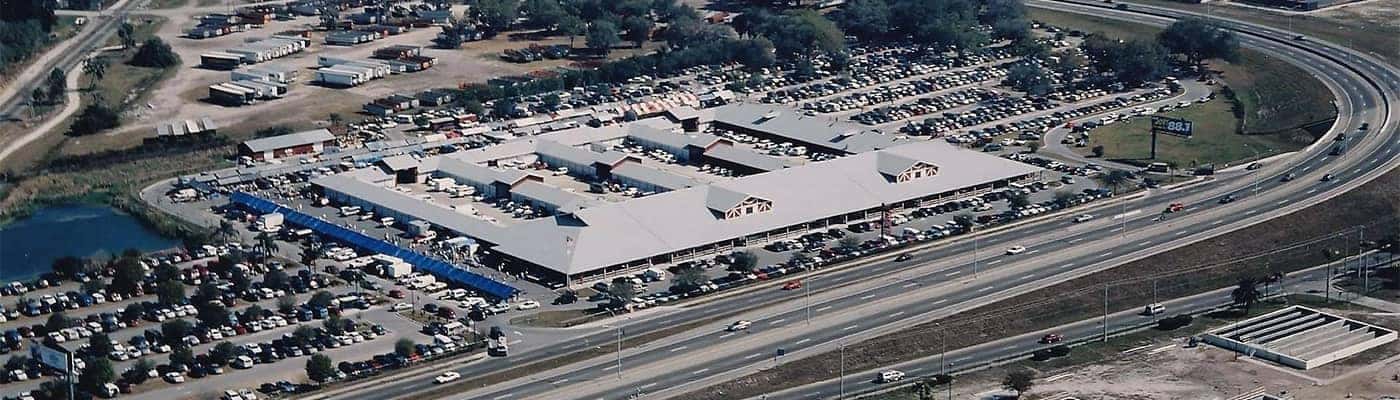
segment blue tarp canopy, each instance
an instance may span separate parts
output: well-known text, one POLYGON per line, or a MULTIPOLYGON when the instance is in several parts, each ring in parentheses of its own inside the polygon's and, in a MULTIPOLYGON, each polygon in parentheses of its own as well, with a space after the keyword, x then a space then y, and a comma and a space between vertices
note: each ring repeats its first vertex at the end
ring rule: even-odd
POLYGON ((314 217, 244 192, 234 192, 229 199, 235 203, 262 214, 274 212, 282 213, 288 223, 305 227, 336 240, 364 250, 396 257, 420 269, 447 280, 459 283, 483 293, 501 299, 508 299, 520 291, 516 288, 444 262, 314 217))

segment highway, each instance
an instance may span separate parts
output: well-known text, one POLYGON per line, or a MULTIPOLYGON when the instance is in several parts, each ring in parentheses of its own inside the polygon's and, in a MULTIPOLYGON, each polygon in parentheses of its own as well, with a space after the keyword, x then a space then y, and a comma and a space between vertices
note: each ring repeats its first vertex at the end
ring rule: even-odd
MULTIPOLYGON (((676 310, 653 318, 622 323, 629 337, 703 316, 732 314, 755 322, 749 333, 731 334, 722 331, 727 319, 622 353, 623 377, 618 379, 613 357, 602 357, 458 396, 492 399, 541 398, 624 398, 639 391, 656 398, 674 395, 751 372, 778 348, 784 348, 793 360, 804 350, 831 351, 841 339, 866 337, 1093 272, 1276 217, 1335 196, 1385 172, 1397 161, 1393 99, 1400 88, 1400 75, 1386 65, 1324 43, 1292 40, 1294 34, 1226 21, 1231 29, 1241 29, 1241 44, 1279 55, 1316 74, 1338 93, 1339 120, 1331 133, 1311 149, 1276 161, 1260 170, 1225 172, 1212 181, 1159 191, 1124 202, 1090 207, 1101 217, 1084 224, 1070 224, 1062 217, 1006 229, 975 239, 963 238, 915 254, 915 259, 902 263, 884 261, 828 273, 809 281, 818 287, 809 308, 800 291, 759 290, 676 310), (1332 134, 1355 131, 1365 121, 1372 127, 1365 135, 1350 135, 1349 151, 1340 158, 1327 154, 1332 134), (1187 204, 1187 210, 1161 218, 1158 212, 1174 201, 1187 204), (1027 246, 1027 252, 1016 256, 992 255, 1011 245, 1027 246), (1229 192, 1241 200, 1223 205, 1215 200, 1229 192), (974 246, 986 249, 974 266, 971 255, 974 246), (1279 181, 1286 172, 1299 175, 1292 183, 1279 181), (1319 180, 1327 172, 1336 176, 1327 183, 1319 180), (810 326, 804 321, 810 308, 813 320, 810 326), (754 304, 779 303, 754 309, 754 304)), ((454 368, 465 376, 477 376, 613 340, 614 331, 599 331, 534 351, 454 368)), ((403 398, 433 387, 426 372, 349 393, 343 398, 403 398)), ((1029 5, 1162 25, 1167 22, 1162 18, 1077 4, 1028 1, 1029 5)))
POLYGON ((0 115, 5 119, 19 118, 27 106, 28 96, 37 86, 44 83, 49 71, 58 68, 73 74, 74 69, 86 55, 107 41, 125 19, 129 11, 140 7, 146 0, 125 0, 116 4, 109 10, 102 11, 94 15, 88 26, 68 43, 61 44, 52 49, 58 53, 36 55, 32 64, 15 80, 16 84, 0 93, 0 115))

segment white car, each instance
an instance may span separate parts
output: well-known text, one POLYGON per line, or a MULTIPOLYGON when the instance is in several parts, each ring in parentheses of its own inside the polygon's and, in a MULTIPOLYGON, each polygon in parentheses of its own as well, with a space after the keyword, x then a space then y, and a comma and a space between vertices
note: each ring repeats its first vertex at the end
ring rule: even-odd
POLYGON ((1012 246, 1006 250, 1006 254, 1010 255, 1014 255, 1022 253, 1026 251, 1026 248, 1023 246, 1012 246))
POLYGON ((185 376, 178 372, 169 372, 164 375, 164 379, 168 382, 173 384, 177 384, 185 382, 185 376))
POLYGON ((448 371, 434 378, 434 382, 438 384, 442 384, 454 381, 460 378, 461 376, 458 372, 448 371))
POLYGON ((1084 215, 1080 215, 1074 218, 1073 220, 1075 223, 1079 223, 1088 221, 1094 218, 1093 215, 1085 214, 1084 215))
POLYGON ((747 320, 740 320, 731 324, 727 329, 730 332, 744 330, 748 329, 752 322, 747 320))
POLYGON ((396 312, 401 311, 410 310, 414 308, 411 304, 401 302, 393 305, 392 310, 396 312))
POLYGON ((535 309, 540 307, 540 305, 537 301, 533 300, 525 300, 517 305, 516 309, 522 310, 526 310, 535 309))
POLYGON ((510 304, 500 303, 499 304, 495 304, 486 309, 490 314, 498 314, 508 312, 511 308, 510 304))

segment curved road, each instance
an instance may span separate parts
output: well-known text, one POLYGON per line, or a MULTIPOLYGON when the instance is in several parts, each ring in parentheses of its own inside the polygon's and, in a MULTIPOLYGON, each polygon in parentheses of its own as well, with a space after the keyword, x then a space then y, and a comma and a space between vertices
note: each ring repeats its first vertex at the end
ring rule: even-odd
MULTIPOLYGON (((1234 21, 1221 21, 1241 32, 1242 44, 1280 55, 1314 72, 1338 94, 1339 118, 1333 132, 1353 132, 1363 121, 1371 124, 1371 132, 1349 139, 1351 150, 1340 158, 1324 153, 1331 134, 1314 147, 1257 171, 1233 171, 1206 183, 1154 192, 1140 198, 1121 201, 1122 218, 1103 217, 1085 224, 1071 225, 1060 219, 1010 228, 979 238, 981 248, 1000 249, 1016 243, 1031 249, 1019 256, 992 256, 973 262, 970 254, 975 244, 967 238, 935 246, 906 263, 878 262, 828 273, 814 279, 819 287, 845 286, 816 293, 808 309, 799 291, 759 290, 684 308, 651 318, 621 324, 629 337, 702 316, 732 314, 756 321, 750 333, 731 335, 721 331, 726 320, 622 352, 623 374, 618 380, 613 357, 600 357, 533 376, 460 395, 484 399, 547 398, 624 398, 639 391, 658 397, 674 395, 751 372, 778 348, 786 349, 791 360, 805 351, 829 351, 847 337, 868 337, 1133 260, 1289 213, 1344 192, 1379 175, 1396 164, 1395 99, 1400 88, 1400 76, 1392 67, 1327 43, 1292 40, 1293 34, 1234 21), (1188 210, 1163 220, 1156 213, 1172 202, 1185 202, 1188 210), (1222 205, 1214 200, 1230 192, 1242 200, 1222 205), (1292 172, 1300 176, 1293 182, 1280 182, 1279 175, 1292 172), (754 305, 774 301, 782 303, 749 311, 754 305), (1337 177, 1328 183, 1318 179, 1327 172, 1337 177), (804 323, 810 309, 812 325, 804 323)), ((478 376, 614 340, 613 331, 597 331, 529 352, 451 368, 467 376, 478 376)), ((403 398, 434 388, 430 377, 438 371, 428 371, 344 393, 343 398, 403 398)), ((1030 0, 1029 5, 1162 25, 1169 20, 1136 12, 1150 8, 1134 5, 1132 13, 1107 9, 1095 5, 1030 0)), ((1162 9, 1149 10, 1176 18, 1184 13, 1162 9)), ((1089 208, 1110 212, 1121 205, 1100 205, 1089 208)))

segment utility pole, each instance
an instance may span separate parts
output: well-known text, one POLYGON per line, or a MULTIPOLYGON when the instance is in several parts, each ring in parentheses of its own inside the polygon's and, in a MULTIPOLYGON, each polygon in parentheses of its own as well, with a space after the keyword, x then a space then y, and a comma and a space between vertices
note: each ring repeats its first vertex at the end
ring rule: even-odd
POLYGON ((617 337, 617 343, 616 362, 618 374, 618 378, 622 380, 622 362, 621 358, 622 342, 622 337, 623 333, 620 325, 616 327, 617 337))
MULTIPOLYGON (((1157 280, 1154 279, 1152 282, 1153 286, 1153 296, 1152 305, 1156 305, 1158 302, 1157 298, 1158 300, 1157 280)), ((1154 322, 1157 320, 1156 316, 1156 312, 1152 312, 1150 304, 1149 307, 1149 312, 1151 315, 1154 322)))
POLYGON ((979 248, 980 238, 974 235, 974 258, 973 262, 974 274, 974 279, 978 277, 978 252, 979 248))
POLYGON ((843 341, 840 345, 840 376, 839 380, 840 390, 840 399, 844 399, 845 392, 844 381, 844 371, 845 349, 845 345, 843 341))
POLYGON ((1109 300, 1109 286, 1105 283, 1104 292, 1104 303, 1103 326, 1103 341, 1107 343, 1108 337, 1108 322, 1109 300))
POLYGON ((806 323, 810 326, 811 315, 810 292, 810 285, 814 279, 809 279, 809 282, 807 284, 803 284, 804 290, 805 303, 806 313, 806 323))

